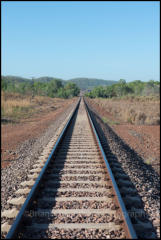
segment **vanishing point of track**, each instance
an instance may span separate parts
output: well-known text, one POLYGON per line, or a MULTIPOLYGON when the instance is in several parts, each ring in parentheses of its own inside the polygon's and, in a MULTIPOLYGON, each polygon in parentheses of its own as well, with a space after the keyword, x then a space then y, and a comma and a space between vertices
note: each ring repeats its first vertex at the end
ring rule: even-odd
POLYGON ((137 238, 130 219, 127 212, 108 162, 89 114, 86 105, 82 97, 78 103, 72 115, 58 139, 47 161, 37 166, 37 170, 31 172, 31 181, 28 182, 28 189, 20 189, 19 193, 15 198, 10 201, 11 209, 6 214, 6 226, 12 225, 8 230, 7 239, 16 238, 52 238, 63 239, 72 238, 82 238, 86 239, 93 238, 137 238), (15 212, 17 213, 16 219, 13 223, 11 218, 15 217, 15 212), (18 204, 21 198, 25 199, 22 204, 18 204), (34 184, 29 184, 34 181, 34 184))

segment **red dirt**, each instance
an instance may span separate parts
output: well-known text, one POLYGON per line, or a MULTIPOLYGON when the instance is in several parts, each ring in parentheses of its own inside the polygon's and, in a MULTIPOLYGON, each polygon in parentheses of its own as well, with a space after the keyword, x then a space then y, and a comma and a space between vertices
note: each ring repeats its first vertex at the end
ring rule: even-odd
MULTIPOLYGON (((122 139, 132 148, 144 159, 145 163, 150 164, 151 164, 154 169, 160 174, 160 125, 151 125, 153 126, 145 125, 135 125, 122 123, 118 125, 112 125, 110 126, 121 139, 122 139)), ((98 113, 100 117, 105 117, 109 119, 114 120, 116 121, 117 119, 106 111, 105 109, 101 107, 97 104, 90 100, 90 104, 98 113)))
POLYGON ((118 135, 123 139, 125 140, 127 144, 131 146, 145 161, 148 164, 152 164, 152 165, 157 167, 157 171, 158 165, 160 168, 159 158, 160 160, 160 126, 147 126, 141 125, 143 126, 125 125, 116 125, 112 127, 117 134, 118 135))
POLYGON ((64 111, 65 111, 68 106, 76 100, 70 99, 71 100, 67 100, 56 109, 51 110, 50 112, 46 113, 45 109, 44 108, 44 112, 39 113, 28 119, 23 119, 17 124, 2 124, 1 127, 1 141, 2 139, 1 148, 1 167, 3 168, 9 165, 17 156, 15 152, 17 147, 23 142, 30 139, 37 137, 41 134, 42 134, 45 129, 52 123, 53 123, 56 118, 64 111))

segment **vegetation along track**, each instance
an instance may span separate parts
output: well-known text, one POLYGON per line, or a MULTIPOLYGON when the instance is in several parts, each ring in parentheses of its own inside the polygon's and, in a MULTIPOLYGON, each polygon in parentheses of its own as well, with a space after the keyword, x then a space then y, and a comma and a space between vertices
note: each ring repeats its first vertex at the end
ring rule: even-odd
POLYGON ((3 223, 2 228, 2 238, 8 233, 6 238, 44 238, 59 239, 61 238, 68 239, 72 238, 77 239, 82 239, 97 238, 101 239, 112 238, 137 238, 135 231, 139 233, 140 230, 151 236, 151 226, 141 216, 136 218, 134 214, 130 219, 126 210, 125 206, 134 213, 140 212, 140 200, 135 195, 136 193, 127 176, 122 172, 119 164, 114 160, 111 164, 112 172, 89 114, 87 104, 81 99, 66 126, 60 135, 47 161, 42 157, 39 162, 31 172, 29 181, 22 183, 23 188, 18 190, 15 194, 15 198, 10 199, 9 202, 11 208, 2 212, 3 223), (116 184, 112 171, 115 172, 119 189, 116 184), (119 192, 124 193, 122 198, 119 192))

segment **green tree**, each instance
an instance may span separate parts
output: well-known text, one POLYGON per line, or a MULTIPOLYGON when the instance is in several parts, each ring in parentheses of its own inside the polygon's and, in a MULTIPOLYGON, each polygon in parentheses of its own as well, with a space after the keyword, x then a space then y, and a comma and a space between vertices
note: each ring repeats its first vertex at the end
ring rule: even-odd
POLYGON ((48 84, 48 90, 47 88, 48 93, 47 93, 49 97, 56 97, 56 95, 60 87, 61 89, 62 85, 62 82, 61 81, 57 79, 55 79, 51 80, 48 84))
POLYGON ((106 96, 107 98, 116 97, 117 96, 116 89, 115 85, 111 85, 111 86, 106 87, 106 96))
POLYGON ((64 88, 65 91, 67 96, 68 96, 68 98, 76 96, 78 96, 78 95, 80 91, 80 90, 75 83, 70 82, 66 84, 64 88))
POLYGON ((120 96, 125 95, 126 91, 126 80, 124 79, 120 79, 118 84, 117 85, 117 92, 118 96, 120 96))

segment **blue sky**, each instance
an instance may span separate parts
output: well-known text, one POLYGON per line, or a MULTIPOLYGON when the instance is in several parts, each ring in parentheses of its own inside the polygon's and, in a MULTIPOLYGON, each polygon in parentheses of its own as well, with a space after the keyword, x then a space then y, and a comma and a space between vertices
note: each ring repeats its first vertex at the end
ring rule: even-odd
POLYGON ((126 81, 139 80, 147 81, 151 79, 160 80, 159 57, 159 46, 160 42, 159 33, 159 20, 160 16, 159 7, 159 1, 152 1, 106 2, 78 2, 80 1, 72 2, 54 2, 41 1, 43 2, 16 1, 8 2, 2 1, 2 75, 15 75, 29 78, 33 77, 48 76, 61 78, 66 80, 71 78, 80 77, 99 78, 109 80, 118 80, 123 77, 126 81))

